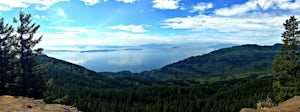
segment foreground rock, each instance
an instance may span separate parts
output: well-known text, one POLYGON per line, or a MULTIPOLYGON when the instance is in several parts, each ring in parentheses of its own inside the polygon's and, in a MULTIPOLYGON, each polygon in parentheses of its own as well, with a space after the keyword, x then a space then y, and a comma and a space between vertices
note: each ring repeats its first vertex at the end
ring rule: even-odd
POLYGON ((41 100, 35 100, 31 98, 22 97, 18 97, 16 98, 12 96, 4 95, 6 96, 0 96, 0 112, 77 112, 79 111, 75 108, 74 107, 57 104, 47 104, 41 100))
POLYGON ((254 109, 247 108, 243 108, 240 112, 300 112, 300 96, 296 96, 282 103, 277 106, 270 108, 254 109))

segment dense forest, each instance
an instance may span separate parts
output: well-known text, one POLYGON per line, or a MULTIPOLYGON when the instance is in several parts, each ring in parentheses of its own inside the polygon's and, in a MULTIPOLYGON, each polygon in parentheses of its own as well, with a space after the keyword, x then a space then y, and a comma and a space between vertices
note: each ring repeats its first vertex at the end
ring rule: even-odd
MULTIPOLYGON (((40 26, 31 22, 31 14, 25 14, 21 11, 18 19, 14 19, 14 23, 18 26, 15 31, 12 26, 4 23, 4 19, 0 19, 0 49, 0 95, 6 94, 39 98, 43 98, 47 103, 59 103, 74 106, 83 111, 90 112, 109 112, 113 111, 120 112, 156 112, 160 111, 167 112, 231 112, 238 111, 244 107, 251 107, 255 108, 258 101, 267 97, 276 98, 280 101, 297 94, 298 90, 291 87, 299 79, 297 74, 298 58, 280 58, 293 51, 293 56, 298 56, 297 51, 298 48, 291 37, 284 35, 289 41, 271 46, 245 45, 228 48, 220 49, 204 55, 192 57, 166 66, 160 69, 138 73, 133 73, 126 71, 116 73, 104 72, 98 73, 77 65, 41 54, 42 49, 33 49, 36 44, 41 40, 41 37, 36 39, 33 38, 40 26), (286 83, 285 76, 290 74, 280 73, 280 70, 285 70, 285 73, 294 73, 295 77, 290 78, 291 83, 286 83), (296 93, 288 93, 290 96, 283 96, 277 92, 282 91, 286 88, 289 88, 296 93), (285 67, 278 67, 278 63, 286 63, 285 62, 293 63, 296 65, 285 67), (273 76, 274 69, 277 75, 273 76), (276 87, 280 89, 272 89, 276 87)), ((289 21, 284 26, 297 26, 298 23, 291 25, 289 21)), ((292 21, 297 21, 292 18, 292 21)))
POLYGON ((149 72, 145 72, 141 73, 149 76, 167 79, 180 79, 202 81, 206 81, 210 82, 215 81, 228 80, 232 79, 252 76, 253 77, 261 75, 265 75, 272 74, 272 62, 279 50, 282 45, 280 44, 276 44, 273 46, 269 46, 247 45, 238 46, 217 50, 205 55, 192 57, 186 59, 166 66, 158 70, 154 70, 149 72))
MULTIPOLYGON (((221 77, 213 75, 208 77, 218 80, 205 83, 201 80, 198 80, 195 75, 195 80, 188 79, 173 78, 159 78, 150 72, 154 73, 159 70, 148 71, 148 74, 143 73, 139 74, 126 71, 115 73, 107 73, 109 72, 98 73, 88 70, 80 66, 60 60, 49 57, 45 55, 40 56, 40 63, 48 67, 48 71, 45 75, 45 79, 48 80, 47 85, 48 88, 45 100, 50 103, 61 103, 74 106, 84 111, 141 111, 194 111, 237 111, 244 107, 255 107, 257 102, 258 101, 267 97, 268 96, 272 98, 276 95, 275 94, 272 88, 273 77, 264 73, 272 74, 271 64, 274 59, 276 54, 279 50, 281 45, 280 44, 272 46, 264 46, 250 45, 238 46, 230 48, 221 49, 205 55, 191 58, 200 58, 198 63, 208 58, 207 56, 215 57, 217 55, 221 53, 226 55, 226 52, 236 52, 235 54, 224 56, 222 60, 225 60, 231 56, 234 56, 236 60, 252 60, 253 66, 261 66, 260 59, 265 63, 269 63, 265 70, 261 70, 255 74, 249 75, 249 70, 242 71, 238 68, 246 68, 248 64, 240 65, 229 64, 230 66, 234 66, 238 69, 232 69, 231 72, 238 72, 233 70, 239 70, 242 75, 237 77, 233 77, 227 80, 219 80, 221 77), (239 52, 247 52, 251 54, 262 55, 267 58, 258 58, 254 56, 252 58, 241 56, 239 52), (249 47, 255 49, 253 50, 249 49, 249 47)), ((177 63, 189 63, 184 60, 177 63)), ((192 61, 193 63, 197 63, 197 61, 192 61)), ((173 77, 171 73, 169 77, 173 77)), ((174 66, 172 64, 167 66, 174 66)))

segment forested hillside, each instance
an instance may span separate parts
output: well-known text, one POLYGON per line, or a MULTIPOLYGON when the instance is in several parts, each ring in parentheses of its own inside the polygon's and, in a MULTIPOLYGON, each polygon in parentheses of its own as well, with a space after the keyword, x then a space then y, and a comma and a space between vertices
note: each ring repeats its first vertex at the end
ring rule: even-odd
MULTIPOLYGON (((206 59, 213 59, 217 56, 220 56, 222 61, 232 62, 230 65, 240 68, 244 68, 243 70, 235 71, 241 74, 248 74, 250 70, 247 70, 248 66, 257 66, 262 64, 267 66, 265 70, 262 69, 258 70, 258 74, 252 75, 244 75, 236 77, 226 81, 221 80, 217 82, 213 81, 207 84, 188 79, 177 77, 173 79, 163 80, 166 77, 150 76, 146 76, 149 74, 141 74, 126 72, 127 71, 116 73, 97 73, 86 69, 80 66, 60 60, 48 57, 44 55, 40 56, 40 62, 48 71, 45 75, 47 89, 45 99, 47 102, 60 103, 78 107, 78 109, 86 111, 128 111, 132 112, 137 111, 144 111, 148 112, 157 111, 185 111, 189 112, 194 111, 237 111, 244 107, 254 107, 257 101, 268 96, 273 97, 274 93, 272 89, 272 77, 267 76, 271 71, 270 65, 266 65, 268 63, 272 63, 273 58, 281 45, 269 46, 245 45, 231 48, 221 49, 205 55, 194 57, 177 63, 183 63, 190 59, 197 60, 197 62, 207 62, 206 59), (240 60, 246 62, 243 64, 235 65, 230 57, 235 57, 235 60, 240 60), (245 57, 245 53, 252 54, 252 56, 245 57), (232 55, 228 56, 230 52, 232 55)), ((226 73, 233 72, 231 69, 224 69, 223 72, 226 73)), ((172 64, 162 68, 162 70, 174 65, 172 64)), ((218 66, 221 68, 222 63, 225 67, 225 62, 223 62, 218 66)), ((212 75, 211 77, 219 78, 219 76, 212 75)), ((201 65, 194 62, 194 66, 201 65)), ((195 77, 193 74, 189 78, 195 77)), ((213 74, 215 71, 211 71, 213 74)))
POLYGON ((256 77, 261 75, 265 75, 272 74, 272 63, 282 44, 276 44, 273 46, 245 45, 232 47, 230 48, 226 48, 214 51, 210 53, 200 56, 191 57, 187 59, 168 65, 160 69, 142 73, 142 74, 153 78, 153 77, 167 80, 168 79, 175 79, 182 80, 180 79, 190 80, 194 80, 198 82, 213 82, 223 80, 228 80, 237 78, 250 77, 256 77))

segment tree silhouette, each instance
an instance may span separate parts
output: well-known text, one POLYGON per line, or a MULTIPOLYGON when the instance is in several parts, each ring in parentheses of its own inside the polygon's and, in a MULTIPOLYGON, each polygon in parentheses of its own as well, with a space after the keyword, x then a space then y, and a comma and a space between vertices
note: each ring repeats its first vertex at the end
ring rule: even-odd
POLYGON ((42 88, 43 84, 39 83, 42 79, 40 75, 34 73, 37 73, 34 69, 35 66, 37 66, 36 57, 41 54, 42 50, 41 48, 34 50, 35 45, 40 42, 42 38, 42 36, 35 38, 35 34, 40 27, 40 25, 36 25, 36 24, 32 22, 31 18, 32 18, 31 14, 26 14, 20 10, 19 19, 14 18, 14 23, 18 24, 17 29, 17 38, 19 45, 18 44, 19 56, 20 57, 19 61, 21 72, 20 71, 21 79, 21 86, 22 92, 21 92, 23 96, 36 96, 37 92, 38 92, 38 88, 42 88))
POLYGON ((6 86, 10 85, 7 83, 12 81, 12 79, 7 75, 13 75, 8 73, 10 72, 7 71, 11 71, 13 69, 13 65, 9 62, 15 57, 15 53, 11 50, 15 49, 13 47, 14 44, 15 46, 14 40, 13 42, 14 35, 12 35, 13 30, 12 26, 4 23, 4 18, 1 18, 0 21, 0 93, 5 94, 6 92, 6 88, 9 88, 6 86))

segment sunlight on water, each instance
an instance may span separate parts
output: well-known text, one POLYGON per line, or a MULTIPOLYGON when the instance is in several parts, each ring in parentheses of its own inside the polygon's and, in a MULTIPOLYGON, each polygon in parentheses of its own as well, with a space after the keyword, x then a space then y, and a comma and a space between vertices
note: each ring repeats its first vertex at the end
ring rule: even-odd
POLYGON ((146 71, 154 69, 158 69, 166 65, 182 60, 191 56, 201 55, 202 54, 207 53, 213 50, 212 48, 208 48, 196 46, 186 47, 185 48, 179 47, 159 47, 151 48, 143 47, 127 49, 125 48, 98 48, 98 50, 94 50, 80 51, 79 49, 75 50, 46 50, 45 53, 49 56, 68 61, 85 67, 92 70, 99 72, 117 72, 127 70, 133 72, 137 72, 146 71))

